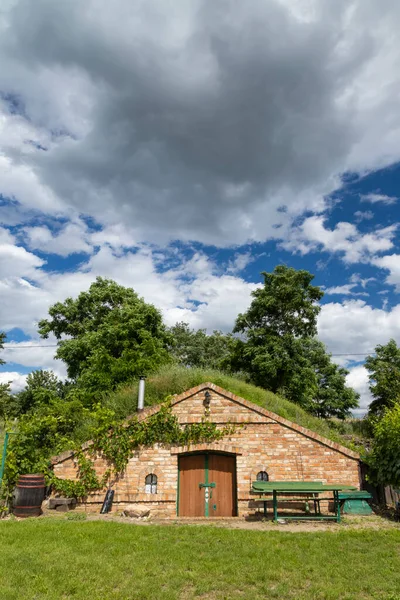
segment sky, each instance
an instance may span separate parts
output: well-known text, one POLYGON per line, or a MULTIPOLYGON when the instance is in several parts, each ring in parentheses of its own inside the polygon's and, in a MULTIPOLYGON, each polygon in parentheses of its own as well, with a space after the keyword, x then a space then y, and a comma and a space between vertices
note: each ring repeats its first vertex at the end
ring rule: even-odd
POLYGON ((132 288, 160 309, 168 326, 183 320, 195 328, 231 330, 237 315, 249 306, 252 291, 262 284, 261 271, 272 271, 278 263, 312 272, 325 293, 318 322, 319 336, 338 363, 349 369, 348 382, 361 394, 359 416, 371 401, 363 358, 393 337, 400 344, 400 109, 400 4, 394 0, 254 0, 250 2, 191 0, 85 0, 2 0, 0 7, 0 331, 7 332, 0 381, 11 381, 14 392, 23 388, 27 373, 37 368, 53 369, 60 377, 66 374, 62 363, 54 359, 54 339, 40 340, 36 327, 53 303, 77 296, 100 274, 132 288))

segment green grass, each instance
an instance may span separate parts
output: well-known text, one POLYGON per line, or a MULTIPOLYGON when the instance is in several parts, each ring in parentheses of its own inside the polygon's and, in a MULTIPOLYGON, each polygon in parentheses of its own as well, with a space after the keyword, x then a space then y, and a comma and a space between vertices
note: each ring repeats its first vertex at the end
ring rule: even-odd
POLYGON ((396 529, 376 531, 360 530, 313 533, 287 533, 280 531, 249 531, 217 528, 210 526, 134 526, 112 522, 76 522, 57 519, 0 522, 1 549, 0 554, 0 596, 2 600, 60 600, 64 599, 87 600, 188 600, 196 598, 205 600, 240 599, 258 600, 269 598, 284 600, 400 600, 400 531, 396 529))
MULTIPOLYGON (((169 366, 161 369, 146 380, 146 386, 145 399, 146 405, 154 405, 164 400, 166 396, 181 393, 192 387, 208 381, 213 383, 229 391, 254 403, 336 442, 349 446, 349 441, 343 438, 337 430, 338 426, 326 420, 314 417, 297 405, 264 389, 247 383, 239 378, 227 375, 217 370, 195 369, 188 369, 176 366, 169 366)), ((115 411, 118 417, 123 418, 136 412, 138 388, 139 383, 135 382, 104 398, 104 403, 115 411)))

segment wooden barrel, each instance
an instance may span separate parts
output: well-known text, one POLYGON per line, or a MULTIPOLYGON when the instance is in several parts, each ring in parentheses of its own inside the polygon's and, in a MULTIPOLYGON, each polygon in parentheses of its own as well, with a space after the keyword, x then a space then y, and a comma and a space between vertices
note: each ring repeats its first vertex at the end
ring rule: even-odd
POLYGON ((28 475, 20 475, 14 492, 13 509, 13 514, 18 517, 23 517, 40 516, 42 513, 41 505, 45 497, 45 488, 46 488, 44 476, 41 474, 30 474, 28 475))

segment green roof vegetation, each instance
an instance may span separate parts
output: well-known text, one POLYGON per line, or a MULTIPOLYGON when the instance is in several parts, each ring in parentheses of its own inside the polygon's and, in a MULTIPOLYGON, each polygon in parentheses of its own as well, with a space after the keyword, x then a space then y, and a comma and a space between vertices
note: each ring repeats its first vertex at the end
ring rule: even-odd
MULTIPOLYGON (((343 424, 337 421, 321 419, 309 414, 299 406, 269 391, 248 383, 237 376, 231 376, 217 370, 194 368, 186 368, 178 366, 166 366, 146 379, 145 405, 150 406, 160 403, 169 395, 179 394, 202 383, 211 382, 241 397, 299 425, 309 429, 333 441, 357 450, 352 440, 352 435, 344 437, 341 432, 347 432, 350 424, 343 424)), ((136 412, 138 391, 138 382, 134 382, 130 385, 126 386, 104 397, 104 404, 115 411, 117 417, 122 419, 136 412)))

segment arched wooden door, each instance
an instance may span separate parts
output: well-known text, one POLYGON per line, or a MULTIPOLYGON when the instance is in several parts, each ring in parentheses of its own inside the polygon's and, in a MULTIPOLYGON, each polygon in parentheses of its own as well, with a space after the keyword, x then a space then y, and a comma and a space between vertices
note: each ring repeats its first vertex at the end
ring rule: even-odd
POLYGON ((236 516, 236 457, 231 455, 206 453, 208 454, 194 454, 184 455, 179 458, 179 482, 178 515, 188 517, 219 517, 236 516))

